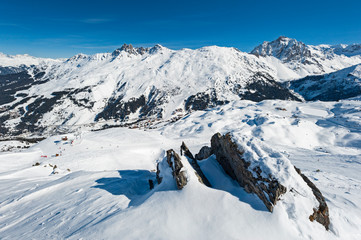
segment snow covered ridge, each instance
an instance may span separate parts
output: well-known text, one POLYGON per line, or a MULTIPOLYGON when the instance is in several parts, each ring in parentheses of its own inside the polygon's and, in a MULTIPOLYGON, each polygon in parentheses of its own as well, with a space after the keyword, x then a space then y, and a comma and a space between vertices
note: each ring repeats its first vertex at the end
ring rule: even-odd
POLYGON ((290 88, 304 97, 304 99, 314 101, 314 100, 329 101, 337 101, 341 99, 345 99, 359 96, 361 93, 361 64, 347 68, 331 73, 322 75, 314 76, 309 76, 298 80, 290 81, 289 86, 290 88))
MULTIPOLYGON (((250 54, 242 52, 237 49, 213 46, 193 50, 189 49, 173 50, 159 45, 149 48, 136 48, 126 44, 111 53, 102 53, 91 55, 79 54, 64 61, 57 60, 51 61, 39 60, 37 65, 30 67, 26 66, 10 67, 0 68, 1 72, 13 74, 0 75, 0 120, 4 124, 0 125, 0 135, 48 135, 75 130, 79 128, 99 128, 111 126, 126 126, 153 125, 162 121, 175 121, 191 112, 221 105, 240 99, 259 101, 270 99, 276 99, 300 101, 303 96, 307 99, 309 94, 317 94, 298 90, 291 86, 297 93, 288 88, 287 81, 309 75, 335 71, 361 62, 357 47, 338 46, 337 51, 332 47, 324 45, 310 46, 293 39, 282 37, 276 40, 259 46, 250 54), (348 52, 347 56, 336 54, 341 48, 348 52)), ((337 81, 327 94, 336 96, 337 89, 357 86, 357 81, 339 86, 343 81, 337 81)), ((336 98, 323 98, 323 100, 339 100, 352 95, 346 94, 336 98)), ((18 56, 19 61, 29 58, 35 60, 27 56, 18 56)), ((357 96, 357 90, 351 97, 357 96)))
POLYGON ((315 75, 333 72, 357 64, 361 63, 361 44, 343 45, 320 45, 316 46, 308 45, 295 39, 293 39, 282 36, 275 40, 270 42, 265 41, 250 52, 250 53, 260 57, 276 69, 278 78, 282 80, 298 79, 310 75, 315 75))
POLYGON ((126 45, 110 54, 97 54, 92 56, 78 55, 64 62, 46 67, 37 67, 17 74, 1 76, 1 81, 8 82, 0 88, 2 93, 0 118, 5 124, 0 128, 0 132, 5 135, 15 135, 31 133, 50 134, 57 132, 59 127, 83 126, 128 123, 140 121, 153 122, 153 121, 178 119, 191 111, 204 109, 239 99, 247 99, 257 101, 273 99, 300 100, 293 93, 277 82, 273 75, 273 70, 264 62, 251 55, 239 51, 233 48, 207 47, 195 50, 186 49, 175 51, 159 46, 147 49, 135 48, 126 45))
POLYGON ((63 59, 41 58, 31 56, 27 54, 10 55, 2 53, 0 53, 0 66, 6 67, 7 66, 18 67, 16 66, 24 65, 29 66, 34 65, 38 65, 44 63, 44 64, 59 63, 65 60, 63 59))

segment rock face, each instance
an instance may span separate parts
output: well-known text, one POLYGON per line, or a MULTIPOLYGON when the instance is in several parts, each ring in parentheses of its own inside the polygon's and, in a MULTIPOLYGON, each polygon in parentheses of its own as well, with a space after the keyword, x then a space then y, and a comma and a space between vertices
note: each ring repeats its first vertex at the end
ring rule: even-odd
MULTIPOLYGON (((251 168, 251 162, 245 160, 246 152, 232 140, 230 133, 222 136, 220 133, 216 133, 211 140, 211 153, 215 154, 217 160, 228 175, 238 182, 240 186, 244 188, 249 193, 255 193, 263 202, 269 211, 272 212, 275 204, 276 204, 282 194, 286 193, 287 189, 270 173, 266 174, 262 171, 261 166, 252 164, 251 168)), ((298 168, 294 167, 297 173, 301 176, 303 180, 312 191, 308 196, 312 198, 312 193, 319 204, 319 206, 313 209, 313 213, 309 216, 310 222, 315 220, 324 226, 328 231, 330 223, 328 206, 321 192, 298 168)), ((207 152, 210 150, 206 148, 203 150, 207 152)), ((292 190, 292 187, 288 186, 292 190)))
MULTIPOLYGON (((184 167, 179 156, 173 149, 171 149, 166 152, 167 162, 172 171, 173 178, 175 179, 177 187, 180 191, 187 183, 187 178, 185 172, 180 170, 184 167)), ((156 176, 158 184, 162 182, 162 177, 160 177, 160 173, 159 164, 158 162, 156 176)))
POLYGON ((269 178, 263 178, 261 175, 262 172, 260 168, 250 170, 247 168, 251 165, 243 159, 242 156, 244 152, 238 148, 236 144, 232 140, 230 134, 222 136, 219 132, 211 138, 211 149, 219 163, 228 175, 238 182, 240 186, 244 188, 249 193, 255 193, 263 202, 269 211, 272 212, 274 207, 280 196, 286 192, 286 188, 270 175, 269 178), (257 178, 253 175, 257 175, 257 178))
POLYGON ((191 164, 194 169, 199 181, 200 182, 204 184, 209 187, 211 187, 211 185, 209 181, 204 174, 201 169, 197 161, 193 156, 193 155, 185 144, 186 143, 182 142, 181 149, 181 155, 183 151, 184 153, 184 154, 189 160, 191 164))
POLYGON ((328 231, 330 222, 329 216, 329 212, 328 207, 324 198, 322 194, 318 188, 303 174, 301 173, 300 169, 299 169, 295 167, 296 172, 300 175, 310 188, 311 188, 314 195, 319 203, 319 205, 318 209, 313 209, 313 214, 308 218, 312 221, 316 220, 318 222, 324 226, 328 231))
POLYGON ((195 155, 195 159, 197 160, 201 160, 209 158, 213 153, 211 148, 207 146, 203 146, 200 150, 198 154, 195 155))
POLYGON ((251 54, 264 57, 269 56, 273 56, 283 61, 284 62, 288 62, 294 60, 301 60, 305 58, 311 58, 311 51, 307 45, 294 39, 291 39, 284 36, 281 36, 275 40, 271 42, 264 42, 251 51, 251 54))

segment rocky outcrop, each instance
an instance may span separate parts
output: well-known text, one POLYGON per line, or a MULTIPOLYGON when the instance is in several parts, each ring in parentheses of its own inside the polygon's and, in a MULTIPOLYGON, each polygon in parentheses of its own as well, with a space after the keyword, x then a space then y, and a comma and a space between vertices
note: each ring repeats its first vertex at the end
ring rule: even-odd
POLYGON ((274 207, 280 196, 286 192, 286 188, 270 175, 268 179, 261 176, 262 170, 259 168, 253 169, 249 169, 250 163, 246 161, 242 158, 243 150, 238 148, 238 147, 232 140, 230 134, 222 136, 219 132, 211 138, 211 147, 212 151, 215 155, 218 162, 229 176, 238 182, 240 186, 244 188, 249 193, 255 193, 263 202, 269 211, 272 212, 274 207))
MULTIPOLYGON (((179 156, 173 149, 171 149, 166 152, 166 159, 168 164, 172 171, 173 178, 175 179, 177 187, 180 191, 187 183, 187 179, 186 174, 183 170, 182 172, 183 165, 179 156)), ((160 175, 160 169, 159 164, 158 162, 157 167, 156 178, 159 185, 162 181, 162 177, 160 175)))
POLYGON ((181 149, 181 156, 184 152, 184 155, 188 158, 190 163, 194 169, 199 181, 200 182, 209 187, 211 187, 211 185, 210 183, 202 171, 197 161, 193 156, 193 155, 185 144, 186 143, 182 142, 181 149))
POLYGON ((211 148, 207 146, 203 146, 200 150, 198 154, 195 155, 195 159, 197 160, 201 160, 209 158, 213 153, 211 148))
POLYGON ((299 169, 295 167, 296 172, 299 174, 311 189, 315 197, 319 203, 319 205, 318 209, 313 208, 313 214, 308 218, 312 221, 316 220, 318 222, 323 225, 328 231, 330 222, 329 216, 329 212, 328 207, 324 198, 322 194, 318 188, 303 174, 301 173, 300 169, 299 169))
MULTIPOLYGON (((229 133, 222 136, 219 132, 211 138, 211 153, 215 154, 217 160, 227 174, 239 183, 239 185, 245 189, 249 193, 255 193, 263 202, 269 211, 272 212, 275 205, 282 194, 286 193, 286 187, 284 186, 275 178, 271 174, 267 174, 268 177, 265 177, 260 166, 250 168, 251 164, 244 159, 244 150, 239 147, 232 139, 229 133)), ((323 225, 328 231, 330 223, 328 206, 321 192, 298 168, 294 167, 296 171, 306 183, 319 203, 318 207, 313 209, 313 214, 308 218, 312 221, 316 221, 323 225)), ((204 151, 208 151, 205 147, 204 151)))

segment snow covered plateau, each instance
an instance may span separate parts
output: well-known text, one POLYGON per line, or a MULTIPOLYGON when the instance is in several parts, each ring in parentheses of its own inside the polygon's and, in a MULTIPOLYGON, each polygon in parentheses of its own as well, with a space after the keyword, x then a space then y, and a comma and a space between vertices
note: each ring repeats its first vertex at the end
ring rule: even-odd
POLYGON ((80 54, 68 59, 39 59, 24 55, 11 56, 0 53, 0 239, 328 239, 361 239, 361 45, 328 45, 310 46, 291 38, 281 37, 271 42, 264 42, 249 53, 242 52, 237 49, 213 46, 196 49, 171 50, 159 45, 149 48, 134 48, 130 45, 125 45, 111 53, 88 55, 80 54), (216 142, 217 135, 221 141, 229 137, 230 141, 216 142), (209 153, 201 157, 200 148, 209 153))

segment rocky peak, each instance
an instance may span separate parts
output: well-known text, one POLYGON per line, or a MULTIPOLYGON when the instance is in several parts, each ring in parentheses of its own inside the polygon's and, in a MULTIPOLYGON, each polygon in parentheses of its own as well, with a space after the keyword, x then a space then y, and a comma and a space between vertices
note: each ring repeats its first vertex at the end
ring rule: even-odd
POLYGON ((272 56, 278 58, 284 62, 288 62, 296 60, 301 60, 306 58, 311 57, 311 52, 308 46, 302 42, 284 36, 280 36, 280 37, 273 41, 269 42, 265 41, 250 52, 250 53, 259 57, 260 56, 264 57, 268 56, 272 56))
POLYGON ((136 53, 136 49, 131 45, 133 44, 123 44, 121 48, 120 47, 120 51, 124 51, 130 53, 136 53))
POLYGON ((123 44, 121 48, 116 49, 112 54, 115 58, 117 56, 122 52, 126 52, 130 54, 137 55, 144 55, 145 53, 149 53, 151 54, 156 53, 163 49, 164 47, 158 44, 157 43, 154 47, 148 48, 140 47, 136 48, 131 45, 133 44, 123 44))
POLYGON ((113 51, 112 55, 115 57, 119 55, 120 55, 121 51, 122 53, 123 51, 128 53, 131 54, 137 55, 138 54, 137 49, 132 46, 132 44, 128 44, 130 45, 124 43, 121 48, 119 48, 114 51, 113 51))

